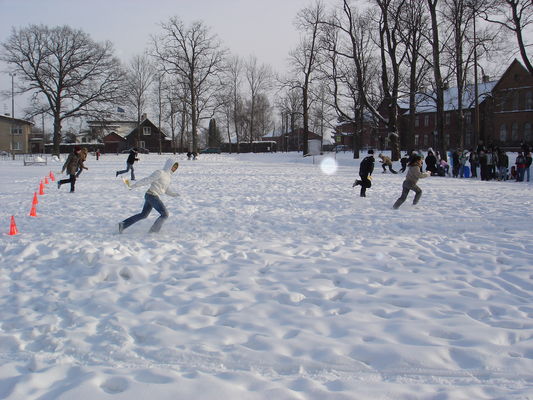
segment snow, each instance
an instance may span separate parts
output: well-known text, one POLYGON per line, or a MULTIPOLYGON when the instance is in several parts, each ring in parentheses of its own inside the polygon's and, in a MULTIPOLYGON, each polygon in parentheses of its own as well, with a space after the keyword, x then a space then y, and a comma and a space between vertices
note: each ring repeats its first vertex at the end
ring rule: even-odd
MULTIPOLYGON (((336 153, 336 160, 285 153, 203 156, 189 162, 183 154, 172 186, 181 197, 163 199, 171 215, 158 235, 147 232, 157 213, 117 234, 117 223, 142 209, 144 189, 128 190, 114 172, 124 167, 126 155, 101 155, 99 162, 91 156, 73 194, 51 182, 39 198, 36 217, 28 217, 34 192, 51 169, 58 179, 62 161, 49 159, 48 165, 21 166, 22 161, 0 160, 0 310, 0 399, 18 399, 248 399, 533 399, 533 357, 532 184, 433 177, 419 181, 424 194, 418 206, 411 206, 412 194, 399 210, 390 209, 401 192, 402 175, 383 174, 378 162, 366 199, 351 188, 360 164, 348 154, 336 153), (8 236, 11 215, 15 216, 19 235, 8 236)), ((135 172, 140 179, 164 165, 165 155, 142 155, 135 172)))

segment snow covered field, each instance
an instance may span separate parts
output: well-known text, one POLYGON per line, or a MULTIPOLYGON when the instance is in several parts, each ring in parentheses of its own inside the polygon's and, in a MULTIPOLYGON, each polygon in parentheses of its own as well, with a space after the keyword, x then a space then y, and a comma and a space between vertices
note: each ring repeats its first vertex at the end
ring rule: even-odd
MULTIPOLYGON (((114 172, 124 167, 126 155, 104 155, 98 162, 91 156, 73 194, 51 183, 39 199, 36 218, 28 216, 34 191, 50 170, 57 174, 62 164, 22 167, 22 161, 0 160, 0 399, 48 400, 137 399, 278 399, 437 399, 533 399, 533 183, 495 182, 433 177, 419 181, 424 193, 418 206, 411 206, 412 196, 397 212, 390 208, 400 193, 404 175, 383 174, 377 162, 372 188, 362 200, 351 186, 360 162, 343 153, 337 155, 338 170, 330 175, 322 173, 320 161, 289 154, 204 155, 192 162, 182 156, 173 186, 182 196, 163 200, 171 214, 160 234, 146 234, 157 213, 117 235, 117 223, 142 208, 144 189, 128 191, 114 172), (8 236, 10 215, 14 215, 20 234, 8 236)), ((167 156, 143 155, 135 169, 139 179, 163 165, 167 156)))

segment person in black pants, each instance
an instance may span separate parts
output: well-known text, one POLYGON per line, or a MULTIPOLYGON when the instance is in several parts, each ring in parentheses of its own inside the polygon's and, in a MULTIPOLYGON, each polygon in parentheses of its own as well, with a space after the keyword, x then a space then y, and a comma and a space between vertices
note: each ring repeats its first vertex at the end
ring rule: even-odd
POLYGON ((375 160, 373 156, 374 152, 371 148, 368 152, 368 156, 364 158, 361 162, 359 171, 359 175, 362 180, 356 180, 352 186, 353 187, 360 185, 361 187, 360 193, 360 197, 366 197, 366 189, 371 188, 371 182, 370 177, 372 174, 374 167, 375 160))
POLYGON ((402 167, 399 172, 405 172, 406 169, 409 161, 409 153, 406 153, 400 160, 401 165, 402 167))
POLYGON ((75 190, 76 174, 80 165, 80 154, 81 148, 75 145, 73 152, 69 154, 69 155, 62 168, 62 173, 66 171, 69 175, 69 179, 58 180, 58 189, 60 189, 61 185, 66 183, 70 183, 70 191, 72 194, 75 190))
POLYGON ((131 149, 128 157, 126 162, 127 166, 125 170, 117 171, 116 172, 116 177, 121 174, 126 173, 131 170, 131 180, 134 181, 135 179, 134 169, 133 165, 135 161, 139 161, 138 157, 137 159, 138 150, 135 146, 133 149, 131 149))

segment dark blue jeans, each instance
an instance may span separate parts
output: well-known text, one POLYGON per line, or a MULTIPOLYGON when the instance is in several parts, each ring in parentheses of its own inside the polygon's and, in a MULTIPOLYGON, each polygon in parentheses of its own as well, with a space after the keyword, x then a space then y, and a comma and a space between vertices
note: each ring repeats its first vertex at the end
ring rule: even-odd
POLYGON ((127 166, 125 170, 117 171, 116 174, 117 176, 121 174, 126 173, 131 170, 131 180, 135 180, 135 177, 133 164, 127 163, 127 166))
POLYGON ((161 214, 151 227, 150 232, 159 232, 164 222, 169 216, 168 212, 165 206, 159 197, 148 193, 145 193, 145 202, 141 213, 132 216, 123 221, 123 227, 124 229, 141 220, 146 218, 150 213, 154 209, 161 214))

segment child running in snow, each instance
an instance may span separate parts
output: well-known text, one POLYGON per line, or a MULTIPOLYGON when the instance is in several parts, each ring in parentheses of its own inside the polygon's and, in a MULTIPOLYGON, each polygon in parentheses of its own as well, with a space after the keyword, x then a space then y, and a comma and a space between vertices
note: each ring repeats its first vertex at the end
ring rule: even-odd
POLYGON ((421 172, 422 161, 422 157, 418 155, 414 155, 410 163, 409 164, 407 174, 402 186, 403 186, 402 193, 400 197, 396 201, 393 206, 393 209, 398 209, 403 203, 407 198, 409 191, 412 190, 416 193, 413 201, 413 205, 417 204, 422 194, 422 190, 417 186, 417 183, 420 178, 425 178, 431 175, 430 171, 425 173, 421 172))
POLYGON ((169 216, 168 212, 160 197, 163 193, 173 197, 177 197, 178 193, 174 192, 169 189, 172 174, 177 170, 179 163, 172 159, 168 159, 165 164, 162 170, 156 170, 149 176, 140 180, 129 187, 132 189, 141 186, 150 184, 150 187, 145 194, 145 202, 141 212, 126 219, 118 224, 119 233, 123 233, 123 230, 142 219, 146 218, 150 213, 153 207, 161 214, 151 227, 150 232, 159 232, 164 222, 169 216))

